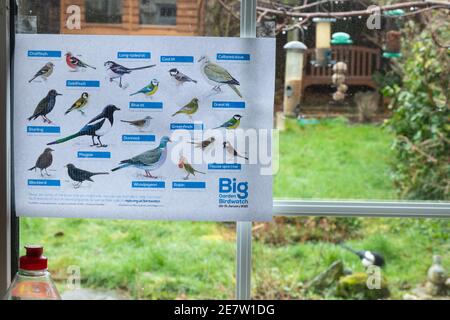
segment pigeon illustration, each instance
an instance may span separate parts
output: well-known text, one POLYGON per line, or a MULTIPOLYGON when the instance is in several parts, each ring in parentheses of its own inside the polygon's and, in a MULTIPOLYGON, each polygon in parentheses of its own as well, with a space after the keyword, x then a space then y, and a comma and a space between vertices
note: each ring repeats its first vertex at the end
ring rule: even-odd
POLYGON ((29 83, 33 82, 33 81, 39 77, 40 77, 45 81, 53 74, 54 68, 54 64, 51 62, 47 62, 33 77, 33 78, 29 80, 29 83))
POLYGON ((47 118, 47 114, 49 114, 53 109, 56 103, 56 98, 57 96, 61 96, 62 94, 57 93, 57 91, 53 89, 48 92, 47 96, 42 99, 37 106, 32 116, 28 118, 29 121, 34 120, 40 116, 43 118, 44 123, 48 122, 50 125, 52 122, 51 120, 47 118))
POLYGON ((209 58, 207 56, 203 56, 197 61, 202 63, 201 70, 207 81, 214 86, 213 90, 217 92, 221 92, 221 86, 227 85, 242 99, 242 95, 237 87, 241 83, 233 77, 227 70, 220 66, 216 64, 210 62, 209 58))
POLYGON ((93 182, 92 177, 98 175, 107 175, 110 173, 106 172, 91 172, 75 167, 75 165, 71 164, 67 164, 66 166, 68 170, 68 174, 70 178, 74 181, 75 181, 74 188, 79 188, 82 184, 84 181, 88 181, 93 182))
POLYGON ((145 177, 155 179, 158 177, 152 175, 150 171, 154 171, 158 169, 163 165, 166 160, 167 156, 167 143, 171 141, 169 137, 165 136, 161 138, 159 146, 153 149, 149 150, 134 157, 126 160, 121 161, 119 166, 111 170, 113 172, 128 167, 135 167, 140 169, 145 170, 145 177))
POLYGON ((63 143, 81 136, 91 136, 93 144, 90 146, 108 147, 102 143, 100 138, 106 134, 113 126, 114 122, 114 112, 121 110, 114 105, 107 105, 100 114, 87 123, 83 128, 76 133, 64 138, 49 143, 46 145, 51 145, 63 143), (97 137, 98 142, 97 144, 93 138, 97 137))
POLYGON ((183 84, 188 82, 192 82, 196 84, 197 82, 198 81, 194 80, 188 76, 181 72, 176 68, 174 68, 169 70, 169 74, 177 81, 177 84, 183 84))
POLYGON ((103 65, 106 67, 110 81, 111 82, 116 79, 119 79, 119 87, 123 88, 122 87, 122 78, 123 76, 131 73, 134 71, 146 69, 151 68, 157 66, 155 65, 150 65, 141 67, 133 68, 128 68, 117 63, 112 61, 108 61, 103 65))
POLYGON ((40 169, 40 173, 43 178, 43 170, 47 176, 51 176, 48 174, 47 169, 51 166, 53 162, 53 158, 52 153, 54 150, 50 148, 46 148, 43 153, 39 156, 36 162, 34 167, 30 168, 29 171, 33 171, 32 170, 36 171, 36 169, 40 169))

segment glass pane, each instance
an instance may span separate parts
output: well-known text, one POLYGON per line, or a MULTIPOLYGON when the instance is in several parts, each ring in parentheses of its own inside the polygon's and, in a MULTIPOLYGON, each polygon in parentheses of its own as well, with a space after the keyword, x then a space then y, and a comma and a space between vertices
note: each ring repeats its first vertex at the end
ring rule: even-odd
MULTIPOLYGON (((120 221, 77 219, 20 218, 20 254, 24 254, 23 245, 33 243, 43 244, 49 260, 49 267, 59 289, 65 298, 165 299, 233 299, 235 289, 235 223, 152 222, 138 221, 120 221), (81 282, 81 289, 76 287, 78 277, 81 282)), ((140 35, 178 35, 239 36, 239 20, 229 16, 221 6, 207 2, 208 10, 202 10, 197 0, 155 1, 50 0, 46 1, 20 0, 16 33, 105 34, 140 35), (222 22, 216 18, 223 14, 226 18, 224 25, 228 25, 227 29, 222 28, 222 22), (80 21, 80 29, 75 28, 78 17, 80 21), (177 6, 181 6, 184 10, 177 10, 177 6)))
POLYGON ((258 299, 448 299, 448 288, 445 284, 446 278, 442 277, 434 286, 428 279, 434 279, 440 268, 450 269, 450 219, 429 219, 343 218, 310 218, 277 218, 275 223, 254 225, 253 264, 253 298, 258 299), (376 258, 376 264, 383 259, 385 264, 380 268, 373 267, 368 259, 372 253, 376 258), (440 263, 433 263, 433 256, 440 256, 440 263), (357 255, 363 253, 363 260, 357 255), (434 264, 433 271, 429 271, 434 264))
POLYGON ((147 25, 176 25, 177 9, 177 0, 162 0, 158 1, 148 0, 141 0, 140 5, 140 23, 147 25))
POLYGON ((122 0, 85 0, 86 16, 86 22, 91 23, 122 23, 122 0))

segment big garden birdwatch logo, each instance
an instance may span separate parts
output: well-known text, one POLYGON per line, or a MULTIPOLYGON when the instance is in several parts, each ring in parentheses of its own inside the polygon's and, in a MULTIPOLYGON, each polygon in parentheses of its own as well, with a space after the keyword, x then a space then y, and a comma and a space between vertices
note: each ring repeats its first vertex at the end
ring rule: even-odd
POLYGON ((37 35, 17 34, 15 50, 14 102, 23 107, 14 109, 14 162, 16 207, 18 216, 82 217, 165 220, 266 221, 272 218, 272 174, 278 170, 277 135, 273 130, 275 40, 266 38, 256 39, 222 38, 60 35, 37 35))

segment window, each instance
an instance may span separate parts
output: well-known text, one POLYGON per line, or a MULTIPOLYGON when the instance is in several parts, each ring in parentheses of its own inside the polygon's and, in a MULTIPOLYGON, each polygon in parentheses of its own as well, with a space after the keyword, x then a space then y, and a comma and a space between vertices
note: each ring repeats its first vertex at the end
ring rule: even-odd
POLYGON ((176 21, 177 9, 176 0, 140 0, 140 23, 146 25, 176 25, 176 21))
POLYGON ((85 4, 86 8, 86 22, 91 23, 117 23, 117 24, 122 22, 122 0, 86 0, 85 4))

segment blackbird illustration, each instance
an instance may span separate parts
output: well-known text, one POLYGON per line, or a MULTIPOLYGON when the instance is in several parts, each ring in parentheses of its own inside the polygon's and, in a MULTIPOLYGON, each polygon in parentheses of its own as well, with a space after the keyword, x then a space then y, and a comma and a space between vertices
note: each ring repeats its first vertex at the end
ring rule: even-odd
POLYGON ((59 94, 56 90, 53 89, 48 92, 47 96, 42 99, 37 106, 32 116, 28 118, 29 121, 37 119, 40 115, 43 119, 44 123, 48 122, 50 125, 52 122, 51 120, 47 118, 47 114, 49 114, 53 109, 56 103, 56 98, 57 96, 61 96, 63 94, 59 94))
POLYGON ((50 148, 46 148, 43 153, 39 156, 34 167, 30 168, 29 171, 33 171, 32 170, 36 171, 36 169, 40 169, 40 173, 43 178, 43 170, 47 176, 51 176, 48 174, 47 169, 51 166, 53 162, 53 158, 52 153, 54 150, 50 148))
POLYGON ((88 181, 93 182, 92 177, 98 175, 106 175, 110 173, 106 172, 96 172, 98 173, 91 172, 75 167, 75 165, 71 164, 67 164, 66 166, 68 170, 68 174, 70 178, 74 181, 75 181, 74 188, 79 188, 82 184, 84 181, 88 181))

